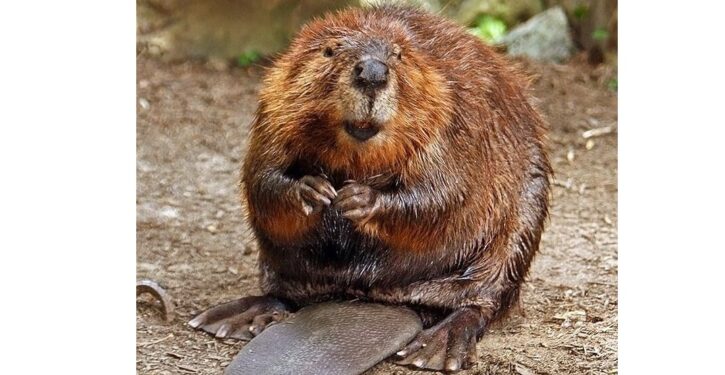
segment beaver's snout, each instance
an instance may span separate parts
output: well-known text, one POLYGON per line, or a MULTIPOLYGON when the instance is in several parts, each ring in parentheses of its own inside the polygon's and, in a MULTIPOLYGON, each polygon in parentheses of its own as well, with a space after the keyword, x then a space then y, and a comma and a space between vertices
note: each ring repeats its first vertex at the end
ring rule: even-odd
POLYGON ((339 95, 337 103, 342 119, 351 123, 343 123, 346 132, 357 141, 363 142, 373 137, 380 132, 382 126, 391 120, 396 111, 397 99, 397 74, 393 65, 389 65, 384 58, 384 54, 377 51, 363 51, 364 54, 356 58, 353 63, 344 67, 349 73, 340 76, 337 87, 339 95))
POLYGON ((383 62, 375 58, 365 58, 356 64, 353 70, 353 81, 356 88, 371 96, 379 89, 385 87, 388 81, 388 66, 383 62))
POLYGON ((357 140, 361 142, 366 141, 376 135, 380 130, 378 126, 374 124, 364 124, 362 125, 356 124, 350 121, 345 121, 344 126, 346 132, 351 136, 357 140))

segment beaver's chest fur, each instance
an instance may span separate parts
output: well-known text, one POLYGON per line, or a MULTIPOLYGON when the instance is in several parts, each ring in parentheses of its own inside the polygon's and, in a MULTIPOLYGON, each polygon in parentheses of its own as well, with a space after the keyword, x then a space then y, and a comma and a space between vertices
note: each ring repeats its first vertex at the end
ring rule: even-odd
MULTIPOLYGON (((379 239, 358 231, 350 220, 343 217, 339 211, 329 207, 321 211, 321 218, 317 226, 304 237, 294 243, 279 244, 260 230, 255 231, 260 243, 261 254, 269 270, 288 283, 297 283, 309 285, 319 285, 320 289, 329 290, 331 286, 343 293, 352 290, 364 292, 373 288, 383 289, 388 288, 403 287, 420 280, 429 280, 438 276, 449 275, 456 265, 449 261, 441 249, 432 248, 419 256, 412 255, 408 249, 393 249, 379 239)), ((302 175, 314 172, 326 174, 335 188, 340 188, 352 177, 346 173, 307 164, 296 163, 288 172, 291 176, 302 175)), ((393 191, 400 188, 398 179, 394 176, 375 176, 366 182, 375 184, 380 190, 393 191)))

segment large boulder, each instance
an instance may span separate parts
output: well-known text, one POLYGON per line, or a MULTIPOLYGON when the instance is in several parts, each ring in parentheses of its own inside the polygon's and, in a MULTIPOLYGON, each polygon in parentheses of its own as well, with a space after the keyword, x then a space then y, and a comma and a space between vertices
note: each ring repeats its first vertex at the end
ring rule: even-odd
POLYGON ((525 56, 537 60, 545 62, 561 63, 569 59, 575 49, 570 33, 569 25, 564 10, 560 7, 553 7, 539 14, 513 29, 509 34, 503 37, 501 41, 506 47, 509 54, 515 56, 525 56))

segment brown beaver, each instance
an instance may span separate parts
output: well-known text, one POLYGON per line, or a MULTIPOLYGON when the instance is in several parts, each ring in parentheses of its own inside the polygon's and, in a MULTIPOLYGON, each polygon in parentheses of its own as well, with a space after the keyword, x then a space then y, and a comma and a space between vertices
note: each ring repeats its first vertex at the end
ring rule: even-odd
POLYGON ((476 341, 490 324, 500 318, 518 301, 520 288, 538 247, 547 212, 550 168, 544 148, 545 124, 526 96, 527 82, 507 61, 462 28, 438 16, 413 8, 379 7, 368 9, 351 9, 326 16, 305 26, 285 53, 272 66, 265 79, 242 174, 248 219, 259 243, 262 296, 244 298, 210 309, 189 323, 221 337, 244 338, 251 331, 254 335, 286 311, 325 300, 354 299, 409 306, 420 313, 427 329, 399 353, 400 363, 431 369, 456 370, 469 367, 476 359, 476 341))

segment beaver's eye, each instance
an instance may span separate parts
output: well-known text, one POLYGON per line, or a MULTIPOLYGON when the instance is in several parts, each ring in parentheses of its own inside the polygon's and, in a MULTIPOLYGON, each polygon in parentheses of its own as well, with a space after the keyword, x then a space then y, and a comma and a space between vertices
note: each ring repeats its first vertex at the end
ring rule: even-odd
POLYGON ((334 54, 334 52, 332 48, 330 47, 325 47, 323 51, 323 55, 326 57, 332 57, 334 54))

